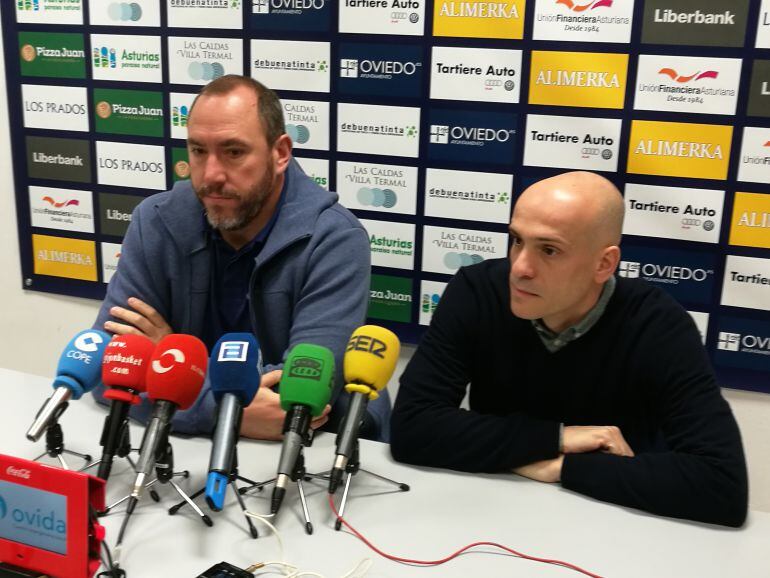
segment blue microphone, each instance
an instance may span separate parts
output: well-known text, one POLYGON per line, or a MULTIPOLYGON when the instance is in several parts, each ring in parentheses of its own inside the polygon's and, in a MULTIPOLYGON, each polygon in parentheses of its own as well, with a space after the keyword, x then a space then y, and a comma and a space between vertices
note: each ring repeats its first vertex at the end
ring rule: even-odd
POLYGON ((217 424, 213 435, 208 477, 205 492, 205 499, 212 511, 220 511, 223 507, 226 491, 235 462, 236 445, 240 434, 240 427, 244 408, 250 404, 258 391, 262 371, 261 356, 257 339, 250 333, 228 333, 221 337, 212 351, 208 368, 211 390, 219 406, 217 424))
POLYGON ((92 390, 101 381, 102 359, 107 345, 111 338, 107 333, 99 330, 90 329, 78 333, 67 345, 61 355, 57 369, 57 375, 53 382, 54 393, 46 401, 38 413, 26 436, 30 441, 38 441, 48 426, 58 419, 65 409, 70 399, 78 400, 86 393, 92 390))

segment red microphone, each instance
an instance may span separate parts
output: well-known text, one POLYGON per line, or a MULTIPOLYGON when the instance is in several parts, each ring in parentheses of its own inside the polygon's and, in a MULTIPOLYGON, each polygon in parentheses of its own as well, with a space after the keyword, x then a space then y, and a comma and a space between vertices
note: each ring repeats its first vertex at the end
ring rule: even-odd
POLYGON ((147 395, 154 402, 153 413, 145 431, 136 468, 137 475, 129 504, 129 513, 141 495, 145 481, 154 467, 158 450, 163 450, 167 442, 172 417, 177 408, 184 410, 192 406, 200 393, 205 378, 208 358, 207 350, 202 341, 192 335, 170 334, 163 338, 157 345, 150 361, 146 377, 147 395))
POLYGON ((117 335, 107 344, 102 362, 102 381, 106 388, 104 398, 112 400, 110 411, 105 421, 100 441, 103 451, 100 461, 97 476, 106 481, 109 477, 114 456, 125 457, 130 450, 129 435, 127 420, 131 404, 138 404, 141 400, 138 394, 146 390, 145 381, 147 370, 155 345, 149 338, 139 335, 117 335))

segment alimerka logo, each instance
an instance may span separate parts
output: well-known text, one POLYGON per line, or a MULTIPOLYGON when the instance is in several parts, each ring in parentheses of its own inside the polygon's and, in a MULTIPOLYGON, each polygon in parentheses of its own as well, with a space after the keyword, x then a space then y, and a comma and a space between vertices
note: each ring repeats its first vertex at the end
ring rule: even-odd
POLYGON ((570 10, 574 12, 580 13, 585 11, 603 7, 608 8, 612 7, 613 3, 613 0, 597 0, 581 5, 571 0, 557 0, 556 4, 564 5, 570 10))
POLYGON ((659 70, 659 74, 661 74, 669 77, 674 81, 680 83, 686 83, 692 81, 697 81, 703 79, 717 79, 720 74, 716 71, 710 70, 702 72, 699 71, 690 75, 680 75, 675 69, 669 68, 663 68, 659 70))

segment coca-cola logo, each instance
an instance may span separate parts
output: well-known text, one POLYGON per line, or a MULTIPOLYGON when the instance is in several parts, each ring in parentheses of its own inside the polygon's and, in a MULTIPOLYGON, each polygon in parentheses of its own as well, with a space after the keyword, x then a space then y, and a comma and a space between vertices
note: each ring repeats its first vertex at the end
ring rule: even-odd
POLYGON ((10 465, 6 470, 6 474, 16 477, 21 478, 28 480, 31 478, 31 470, 23 468, 16 468, 10 465))

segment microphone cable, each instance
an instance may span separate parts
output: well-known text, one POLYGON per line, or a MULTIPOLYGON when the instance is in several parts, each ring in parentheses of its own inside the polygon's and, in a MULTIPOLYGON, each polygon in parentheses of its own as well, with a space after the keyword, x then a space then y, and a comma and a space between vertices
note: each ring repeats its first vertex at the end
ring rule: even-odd
POLYGON ((438 560, 423 560, 404 558, 386 553, 378 548, 343 518, 338 512, 334 503, 332 494, 328 494, 328 499, 331 510, 339 521, 356 537, 372 550, 384 558, 400 563, 421 566, 437 566, 448 562, 473 548, 480 546, 488 546, 500 549, 515 557, 527 560, 560 566, 576 571, 592 578, 602 578, 602 577, 570 563, 553 559, 541 558, 525 554, 498 543, 486 541, 474 542, 463 547, 446 557, 438 560))

